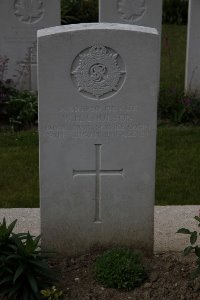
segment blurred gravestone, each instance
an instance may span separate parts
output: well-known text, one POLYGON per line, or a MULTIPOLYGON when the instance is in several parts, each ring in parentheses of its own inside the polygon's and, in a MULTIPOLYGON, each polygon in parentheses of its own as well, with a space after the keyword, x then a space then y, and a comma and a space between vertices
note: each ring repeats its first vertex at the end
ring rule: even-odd
POLYGON ((190 0, 189 3, 188 27, 187 42, 187 52, 186 65, 185 84, 185 88, 186 92, 191 93, 195 93, 200 94, 200 28, 199 24, 200 16, 200 1, 198 0, 190 0))
POLYGON ((37 30, 43 28, 58 25, 60 24, 60 0, 1 0, 0 3, 0 57, 2 61, 6 56, 9 60, 3 75, 4 79, 12 79, 15 83, 17 88, 22 89, 34 90, 37 89, 37 54, 36 56, 37 48, 37 30))
POLYGON ((156 28, 161 34, 162 14, 162 0, 99 0, 99 22, 123 23, 132 24, 143 26, 151 27, 156 28))
POLYGON ((84 24, 58 27, 38 31, 39 102, 40 164, 41 229, 43 238, 42 243, 43 249, 49 249, 68 254, 77 254, 87 250, 96 245, 105 246, 123 245, 142 249, 151 254, 153 249, 154 199, 155 177, 157 101, 159 65, 158 55, 159 51, 159 36, 156 30, 132 25, 101 23, 97 24, 84 24))

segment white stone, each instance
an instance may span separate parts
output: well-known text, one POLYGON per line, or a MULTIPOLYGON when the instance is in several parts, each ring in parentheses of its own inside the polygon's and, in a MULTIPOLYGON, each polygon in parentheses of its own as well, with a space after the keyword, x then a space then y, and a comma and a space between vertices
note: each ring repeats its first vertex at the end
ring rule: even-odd
POLYGON ((26 89, 33 90, 37 89, 37 57, 36 52, 37 44, 37 30, 51 26, 60 25, 60 0, 0 0, 0 57, 5 57, 9 58, 8 69, 4 75, 4 79, 13 79, 18 89, 26 89))
POLYGON ((200 1, 198 0, 190 0, 189 3, 188 23, 187 44, 187 52, 186 65, 185 84, 185 88, 186 92, 191 93, 200 93, 200 1))
POLYGON ((142 26, 146 26, 156 28, 161 33, 162 15, 162 0, 99 0, 99 18, 100 22, 124 23, 133 24, 142 26))
POLYGON ((41 230, 43 238, 42 243, 43 249, 53 250, 70 255, 80 253, 99 245, 105 247, 117 245, 125 245, 143 249, 152 254, 153 249, 153 235, 156 133, 156 123, 159 65, 159 35, 155 29, 131 25, 100 23, 98 24, 84 24, 58 27, 38 31, 39 100, 40 163, 41 230))

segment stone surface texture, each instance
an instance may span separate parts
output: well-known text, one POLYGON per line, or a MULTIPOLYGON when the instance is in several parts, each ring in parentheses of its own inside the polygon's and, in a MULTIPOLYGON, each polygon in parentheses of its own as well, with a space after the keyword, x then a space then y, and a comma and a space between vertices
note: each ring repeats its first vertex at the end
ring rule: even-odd
POLYGON ((185 86, 185 90, 190 93, 196 93, 194 92, 200 93, 200 25, 199 27, 200 20, 199 16, 200 8, 200 1, 198 0, 189 0, 188 24, 187 41, 187 52, 186 63, 185 86))
MULTIPOLYGON (((194 216, 199 215, 199 206, 195 205, 192 206, 188 205, 182 206, 155 206, 154 211, 154 252, 156 253, 172 251, 182 251, 185 247, 189 245, 189 236, 182 234, 178 234, 176 233, 178 229, 184 227, 189 229, 192 231, 197 229, 197 221, 194 220, 194 216)), ((38 208, 30 209, 32 208, 15 208, 11 209, 0 209, 0 222, 2 222, 4 216, 6 219, 8 224, 17 218, 18 221, 15 230, 16 233, 21 232, 26 232, 29 230, 32 234, 37 236, 41 233, 40 226, 40 209, 38 208)))
POLYGON ((0 3, 0 57, 1 61, 5 57, 9 58, 7 69, 4 73, 4 79, 12 79, 19 89, 23 89, 36 90, 37 88, 37 30, 40 29, 52 26, 60 25, 60 0, 1 0, 0 3))
POLYGON ((153 219, 155 175, 156 123, 159 65, 158 57, 159 47, 159 35, 155 29, 131 25, 101 23, 56 27, 38 32, 39 86, 39 120, 40 142, 40 175, 41 221, 43 240, 43 247, 69 254, 78 254, 94 246, 125 245, 144 249, 150 253, 153 248, 153 219))
POLYGON ((99 0, 99 22, 124 23, 133 24, 143 26, 151 27, 156 28, 161 33, 162 15, 162 0, 99 0))

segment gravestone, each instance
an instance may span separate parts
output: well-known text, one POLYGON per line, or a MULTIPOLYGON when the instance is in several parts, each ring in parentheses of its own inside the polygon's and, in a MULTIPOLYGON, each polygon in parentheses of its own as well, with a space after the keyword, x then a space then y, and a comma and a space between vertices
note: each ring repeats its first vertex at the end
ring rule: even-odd
POLYGON ((200 28, 199 23, 200 5, 200 1, 198 0, 190 0, 189 3, 188 23, 187 44, 187 52, 186 65, 185 84, 185 88, 186 92, 191 93, 200 93, 200 28))
POLYGON ((36 46, 37 38, 37 30, 43 28, 58 25, 60 24, 60 0, 1 0, 0 3, 0 57, 3 58, 7 57, 9 59, 7 67, 4 74, 4 79, 11 79, 16 83, 17 88, 21 89, 36 90, 37 88, 37 44, 36 46))
POLYGON ((99 21, 102 22, 121 23, 132 24, 156 28, 161 33, 162 15, 162 0, 99 0, 99 21))
POLYGON ((40 165, 40 190, 42 243, 43 249, 49 249, 70 255, 78 254, 98 245, 105 247, 116 245, 130 246, 143 249, 152 254, 153 245, 154 201, 156 140, 156 124, 159 64, 158 58, 159 48, 159 36, 156 29, 132 25, 100 23, 98 24, 84 24, 65 26, 41 30, 38 33, 39 99, 40 165))

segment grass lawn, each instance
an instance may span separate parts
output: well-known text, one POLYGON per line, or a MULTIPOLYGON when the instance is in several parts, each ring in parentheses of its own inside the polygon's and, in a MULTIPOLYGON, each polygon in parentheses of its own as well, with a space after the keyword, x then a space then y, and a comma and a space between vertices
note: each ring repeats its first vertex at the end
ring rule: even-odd
POLYGON ((1 133, 0 136, 0 207, 10 208, 13 207, 39 207, 39 199, 38 162, 38 136, 36 132, 20 132, 15 134, 9 133, 1 133))
MULTIPOLYGON (((200 204, 200 157, 199 153, 200 147, 200 128, 189 128, 173 127, 167 128, 161 127, 158 129, 157 150, 156 193, 156 205, 200 204)), ((30 132, 10 133, 0 133, 0 140, 0 207, 8 208, 15 207, 39 207, 38 168, 38 137, 36 132, 30 132)))
POLYGON ((200 127, 193 128, 189 127, 182 127, 164 128, 160 127, 158 131, 157 146, 157 157, 156 180, 156 205, 169 205, 200 204, 200 127))

